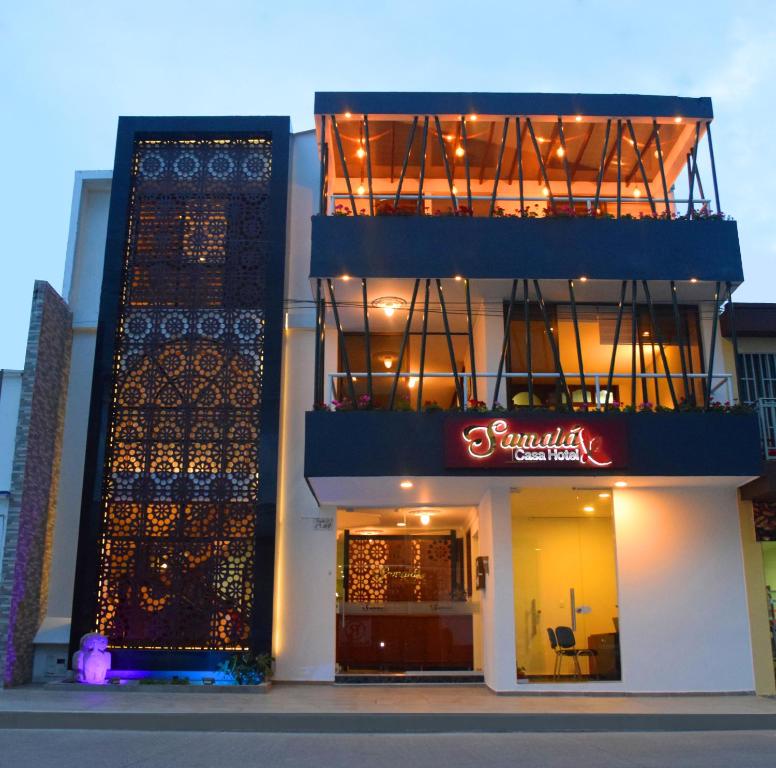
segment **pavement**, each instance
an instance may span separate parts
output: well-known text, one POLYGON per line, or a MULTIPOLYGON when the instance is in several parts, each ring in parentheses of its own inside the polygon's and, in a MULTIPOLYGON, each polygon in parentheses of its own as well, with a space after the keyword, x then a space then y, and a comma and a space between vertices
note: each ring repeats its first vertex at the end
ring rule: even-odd
POLYGON ((0 691, 0 727, 3 731, 44 729, 104 731, 231 732, 317 734, 489 733, 606 732, 776 731, 776 698, 745 695, 671 696, 497 695, 482 685, 396 686, 349 686, 279 683, 265 695, 193 691, 126 691, 112 687, 84 690, 64 685, 58 689, 30 686, 0 691))
POLYGON ((207 733, 150 733, 103 731, 8 730, 0 732, 0 768, 82 768, 86 765, 104 768, 209 768, 234 765, 244 768, 262 767, 325 768, 396 768, 397 764, 417 768, 453 768, 486 765, 490 768, 732 768, 774 768, 776 749, 776 732, 674 733, 611 733, 428 734, 402 735, 207 733))

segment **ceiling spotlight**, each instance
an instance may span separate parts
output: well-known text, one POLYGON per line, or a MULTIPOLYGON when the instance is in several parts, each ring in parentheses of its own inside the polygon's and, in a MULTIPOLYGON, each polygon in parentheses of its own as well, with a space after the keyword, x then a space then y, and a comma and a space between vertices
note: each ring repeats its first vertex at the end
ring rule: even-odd
POLYGON ((457 281, 461 281, 463 279, 462 276, 459 275, 455 275, 454 279, 457 281))
POLYGON ((478 119, 476 114, 470 114, 469 117, 470 121, 475 121, 478 119))
POLYGON ((577 122, 581 122, 582 120, 582 116, 580 115, 576 115, 575 120, 577 122))
POLYGON ((682 122, 683 118, 681 116, 677 116, 674 118, 674 122, 677 123, 677 124, 682 122))
POLYGON ((580 276, 579 280, 581 281, 579 282, 587 282, 588 279, 587 276, 580 276))
POLYGON ((416 386, 419 380, 417 376, 410 376, 408 379, 408 387, 413 390, 416 386))
POLYGON ((588 505, 583 507, 583 511, 586 513, 594 513, 595 509, 593 506, 588 505))
POLYGON ((611 493, 607 492, 599 492, 598 497, 602 499, 606 499, 611 497, 611 493))
POLYGON ((357 193, 360 197, 361 196, 365 194, 365 188, 363 185, 359 185, 357 189, 357 193))
POLYGON ((690 278, 689 282, 692 283, 697 283, 698 281, 698 279, 693 277, 694 278, 690 278))
POLYGON ((347 274, 343 274, 340 278, 344 281, 348 281, 350 280, 350 276, 347 274))
POLYGON ((350 113, 349 111, 344 113, 345 118, 350 119, 352 116, 351 111, 350 113))
POLYGON ((625 481, 621 480, 614 482, 615 487, 622 488, 627 487, 628 483, 625 481))
POLYGON ((361 147, 359 147, 356 152, 357 157, 360 159, 364 157, 366 153, 365 154, 365 150, 361 147))
POLYGON ((408 480, 404 480, 400 482, 400 487, 403 489, 409 489, 413 487, 413 485, 412 481, 408 480))
POLYGON ((421 524, 425 526, 429 525, 431 519, 429 514, 427 513, 422 513, 419 517, 421 524))
POLYGON ((557 156, 561 158, 565 155, 565 151, 563 147, 561 145, 556 151, 557 156))
POLYGON ((641 191, 638 187, 634 189, 633 193, 634 197, 638 197, 637 198, 641 196, 641 191))
POLYGON ((396 523, 397 527, 406 527, 406 522, 401 521, 396 523))
POLYGON ((394 361, 394 356, 390 354, 386 354, 380 358, 383 363, 385 368, 390 370, 392 368, 394 361))
POLYGON ((458 157, 463 157, 465 153, 465 151, 462 146, 458 146, 455 151, 455 155, 458 157))
POLYGON ((542 192, 545 197, 548 197, 550 192, 549 188, 546 185, 544 188, 543 186, 542 192))

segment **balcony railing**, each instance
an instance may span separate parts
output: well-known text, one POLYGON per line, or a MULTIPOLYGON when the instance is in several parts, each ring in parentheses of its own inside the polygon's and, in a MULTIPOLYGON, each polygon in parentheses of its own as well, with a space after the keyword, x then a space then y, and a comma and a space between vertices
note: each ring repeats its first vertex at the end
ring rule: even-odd
POLYGON ((776 460, 776 398, 761 398, 756 401, 756 409, 759 419, 762 450, 764 458, 771 461, 776 460))
MULTIPOLYGON (((571 407, 576 410, 601 411, 622 407, 622 403, 615 401, 611 384, 623 381, 631 382, 635 393, 635 382, 664 382, 670 377, 672 381, 681 382, 685 377, 689 382, 710 385, 710 402, 731 404, 734 400, 733 374, 679 373, 608 373, 586 372, 583 376, 578 373, 534 372, 530 374, 518 372, 476 372, 477 379, 527 382, 534 379, 547 380, 562 386, 558 402, 562 408, 568 408, 568 397, 562 390, 567 390, 571 399, 571 407), (593 393, 588 390, 588 382, 593 384, 593 393)), ((412 394, 422 391, 423 379, 453 379, 461 385, 452 393, 458 409, 471 408, 474 404, 471 398, 473 374, 468 372, 402 372, 398 375, 412 394)), ((348 377, 397 380, 396 372, 330 372, 327 405, 334 408, 355 408, 372 406, 368 396, 362 395, 362 404, 351 402, 343 386, 348 377)), ((529 388, 508 400, 507 409, 527 407, 533 398, 534 407, 552 407, 540 402, 529 388), (524 394, 519 403, 514 401, 524 394)), ((763 435, 768 434, 773 451, 772 458, 776 459, 776 399, 767 401, 771 410, 767 411, 768 431, 763 427, 763 435)), ((645 401, 638 403, 634 401, 630 408, 652 410, 657 404, 645 401)), ((415 410, 422 411, 429 406, 420 397, 415 398, 415 410)), ((494 392, 493 401, 500 407, 498 392, 494 392)), ((479 407, 488 407, 483 401, 479 407)), ((391 408, 397 404, 394 398, 391 408)))

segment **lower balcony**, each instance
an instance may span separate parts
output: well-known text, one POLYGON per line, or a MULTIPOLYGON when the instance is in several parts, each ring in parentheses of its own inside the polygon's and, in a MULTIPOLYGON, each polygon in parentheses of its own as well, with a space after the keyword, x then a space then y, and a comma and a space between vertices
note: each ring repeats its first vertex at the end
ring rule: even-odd
POLYGON ((760 474, 762 464, 757 414, 740 412, 579 412, 565 413, 534 409, 518 412, 409 412, 362 410, 341 412, 315 411, 306 413, 305 474, 315 492, 315 478, 420 476, 545 475, 733 477, 750 478, 760 474))

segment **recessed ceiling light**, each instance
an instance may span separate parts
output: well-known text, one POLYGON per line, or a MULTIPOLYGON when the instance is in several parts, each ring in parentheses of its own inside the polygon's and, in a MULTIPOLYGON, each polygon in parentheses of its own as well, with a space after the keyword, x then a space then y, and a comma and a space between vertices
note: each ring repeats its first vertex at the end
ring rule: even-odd
POLYGON ((677 123, 677 124, 682 122, 683 118, 681 116, 677 116, 674 118, 674 122, 677 123))
POLYGON ((413 485, 412 481, 408 480, 404 480, 400 482, 400 487, 403 489, 409 489, 413 487, 413 485))
POLYGON ((697 278, 693 278, 695 277, 691 278, 690 279, 689 283, 696 283, 698 282, 697 278))
POLYGON ((459 157, 463 157, 465 153, 465 151, 462 146, 458 146, 455 151, 456 156, 459 157))
POLYGON ((349 119, 349 118, 353 117, 352 116, 351 112, 348 111, 344 113, 345 118, 349 119))
POLYGON ((397 527, 406 527, 406 522, 401 521, 396 523, 397 527))
POLYGON ((575 120, 577 122, 581 122, 582 120, 582 116, 580 115, 576 115, 575 120))
POLYGON ((429 514, 427 513, 422 513, 419 517, 421 524, 425 526, 429 525, 431 519, 429 514))
POLYGON ((595 509, 593 506, 587 505, 583 507, 583 511, 587 513, 594 513, 595 509))
POLYGON ((611 496, 612 495, 608 492, 600 492, 597 496, 602 499, 610 498, 611 496))
POLYGON ((614 483, 615 487, 622 488, 627 487, 628 483, 626 481, 620 480, 621 481, 617 481, 614 483))

